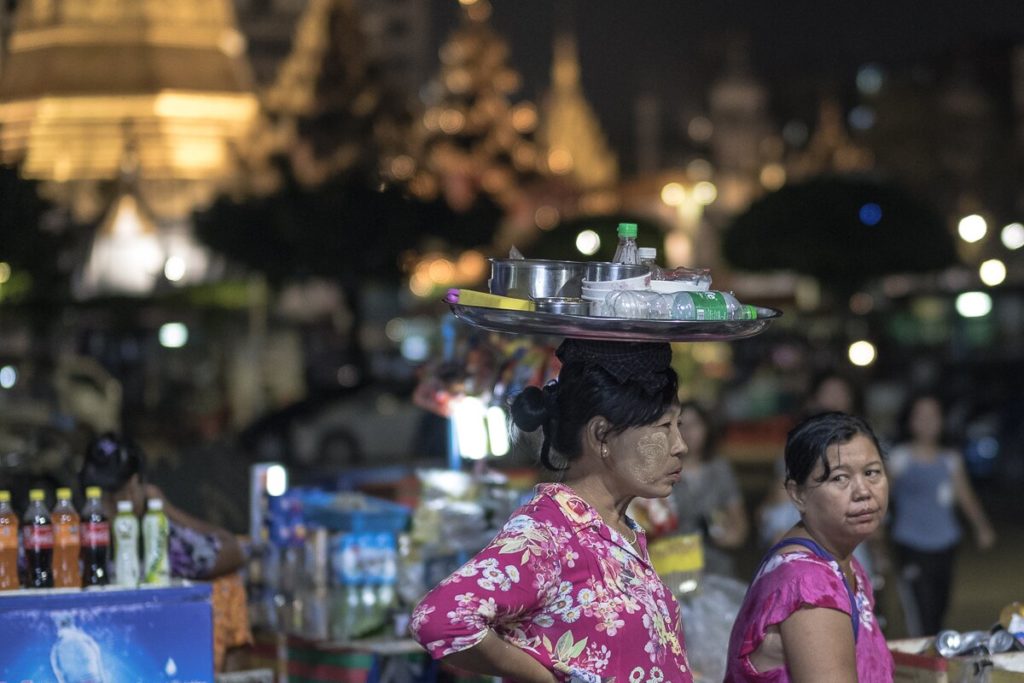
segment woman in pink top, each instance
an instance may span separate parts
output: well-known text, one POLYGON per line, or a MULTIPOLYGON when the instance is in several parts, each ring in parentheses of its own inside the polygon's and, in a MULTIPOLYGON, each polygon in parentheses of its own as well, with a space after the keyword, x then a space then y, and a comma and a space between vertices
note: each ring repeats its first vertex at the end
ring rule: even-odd
POLYGON ((808 419, 789 432, 785 451, 787 492, 802 517, 766 555, 746 595, 730 637, 726 683, 769 682, 890 683, 895 668, 884 637, 874 617, 874 597, 866 573, 852 553, 881 523, 888 505, 888 482, 877 437, 863 419, 832 411, 808 419))
POLYGON ((534 498, 514 513, 498 536, 476 556, 430 592, 413 611, 412 633, 432 656, 462 669, 522 683, 578 682, 583 683, 642 683, 691 682, 677 602, 651 566, 643 530, 624 512, 634 497, 667 497, 680 478, 681 458, 687 448, 680 437, 676 381, 669 344, 565 340, 556 353, 563 364, 557 381, 542 388, 528 387, 512 404, 512 418, 523 431, 543 430, 540 463, 562 475, 562 483, 538 485, 534 498))

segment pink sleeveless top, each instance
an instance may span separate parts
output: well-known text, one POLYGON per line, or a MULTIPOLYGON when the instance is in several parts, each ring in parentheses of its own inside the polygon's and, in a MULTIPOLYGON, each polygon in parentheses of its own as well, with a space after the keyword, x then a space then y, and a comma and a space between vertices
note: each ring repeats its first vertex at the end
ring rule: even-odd
MULTIPOLYGON (((795 550, 772 556, 758 573, 748 591, 733 628, 729 644, 727 672, 724 683, 784 683, 791 680, 785 666, 759 673, 750 663, 749 657, 761 645, 769 628, 782 622, 797 610, 807 606, 834 609, 851 616, 851 597, 838 564, 804 550, 795 550)), ((859 562, 854 558, 853 563, 857 584, 854 594, 858 623, 856 631, 856 653, 858 680, 862 683, 892 683, 895 667, 884 637, 874 617, 874 597, 868 577, 859 562)))

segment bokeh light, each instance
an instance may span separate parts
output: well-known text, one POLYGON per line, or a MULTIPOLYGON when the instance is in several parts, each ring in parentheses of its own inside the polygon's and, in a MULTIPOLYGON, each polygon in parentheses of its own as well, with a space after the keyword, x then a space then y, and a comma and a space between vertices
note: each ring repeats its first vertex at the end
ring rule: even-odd
POLYGON ((663 187, 660 194, 661 199, 667 206, 680 206, 685 202, 686 196, 686 191, 683 185, 677 182, 670 182, 663 187))
POLYGON ((708 181, 701 181, 696 184, 693 189, 693 198, 699 203, 704 205, 711 204, 717 197, 718 192, 716 186, 712 183, 708 181))
POLYGON ((876 226, 882 219, 883 214, 882 209, 878 203, 867 203, 861 206, 858 213, 858 217, 861 223, 870 227, 876 226))
POLYGON ((962 317, 969 318, 983 317, 989 314, 992 308, 992 302, 991 298, 986 292, 974 291, 972 292, 964 292, 957 297, 955 305, 957 311, 962 317))
POLYGON ((848 357, 851 363, 857 366, 862 367, 870 365, 876 360, 877 354, 875 346, 871 342, 864 340, 859 340, 850 344, 848 351, 848 357))
POLYGON ((189 331, 186 325, 180 322, 170 322, 161 326, 158 334, 159 342, 163 347, 172 349, 184 347, 187 343, 189 338, 189 331))
POLYGON ((987 233, 987 223, 983 217, 977 214, 972 214, 960 219, 958 226, 958 233, 965 242, 974 243, 979 241, 984 238, 987 233))
POLYGON ((588 229, 580 232, 577 236, 575 243, 579 252, 588 256, 592 256, 600 249, 601 243, 600 237, 597 232, 588 229))
POLYGON ((1007 249, 1016 250, 1024 246, 1024 224, 1017 222, 1006 225, 1002 230, 1000 236, 1003 244, 1007 249))
POLYGON ((1007 271, 1005 264, 1001 260, 995 259, 990 259, 983 262, 979 268, 979 275, 982 282, 988 286, 995 286, 1000 284, 1006 279, 1007 271))
POLYGON ((884 84, 884 73, 878 64, 864 64, 858 71, 856 77, 856 86, 859 92, 865 95, 875 95, 881 90, 884 84))

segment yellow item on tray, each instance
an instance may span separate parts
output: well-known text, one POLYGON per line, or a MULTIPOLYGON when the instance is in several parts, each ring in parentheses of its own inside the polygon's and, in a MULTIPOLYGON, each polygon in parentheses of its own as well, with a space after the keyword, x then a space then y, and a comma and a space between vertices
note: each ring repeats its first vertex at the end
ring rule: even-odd
POLYGON ((515 310, 531 311, 535 310, 534 301, 521 299, 464 289, 457 289, 457 303, 463 305, 515 310))

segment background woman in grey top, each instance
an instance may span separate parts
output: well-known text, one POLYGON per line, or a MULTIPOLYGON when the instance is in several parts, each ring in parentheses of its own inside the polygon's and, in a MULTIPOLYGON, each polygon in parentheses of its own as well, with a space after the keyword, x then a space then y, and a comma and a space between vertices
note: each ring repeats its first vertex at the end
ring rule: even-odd
POLYGON ((973 527, 978 547, 985 551, 995 543, 995 534, 964 470, 961 453, 945 444, 942 403, 935 395, 923 394, 911 398, 904 410, 901 426, 904 432, 904 441, 891 450, 889 461, 892 518, 891 537, 900 567, 901 595, 909 634, 915 636, 932 635, 941 630, 951 591, 954 552, 961 535, 955 509, 959 507, 973 527))
POLYGON ((731 466, 727 460, 716 455, 714 448, 714 431, 707 412, 695 402, 689 401, 681 404, 680 431, 689 450, 682 460, 682 480, 674 487, 673 494, 678 520, 678 532, 683 533, 701 532, 704 540, 705 572, 730 576, 733 572, 733 561, 727 550, 739 547, 747 540, 749 523, 741 492, 731 466))

